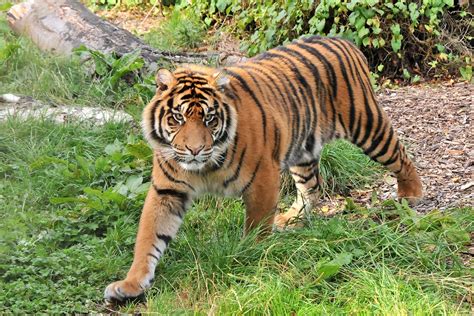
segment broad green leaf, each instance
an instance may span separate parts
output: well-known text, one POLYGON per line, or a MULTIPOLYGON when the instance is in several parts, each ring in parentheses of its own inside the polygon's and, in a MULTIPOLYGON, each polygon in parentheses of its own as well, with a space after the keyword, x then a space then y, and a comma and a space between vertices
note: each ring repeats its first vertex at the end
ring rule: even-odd
POLYGON ((358 35, 361 39, 365 37, 368 33, 369 35, 370 30, 365 27, 362 27, 360 30, 359 28, 358 35))
POLYGON ((326 20, 325 19, 321 19, 321 20, 317 22, 316 27, 316 31, 317 29, 318 33, 322 33, 322 32, 324 29, 326 20))
POLYGON ((113 144, 108 144, 105 148, 105 152, 109 155, 111 155, 116 152, 120 152, 122 150, 123 146, 120 142, 120 141, 116 139, 113 144))
POLYGON ((400 33, 400 26, 397 22, 396 24, 391 25, 390 28, 392 32, 392 34, 397 35, 401 34, 400 33))
POLYGON ((443 0, 443 1, 447 6, 452 7, 454 6, 454 0, 443 0))
POLYGON ((141 141, 140 142, 133 144, 127 144, 125 148, 127 153, 133 156, 138 159, 148 159, 152 156, 153 152, 149 146, 145 143, 145 142, 141 141))
POLYGON ((401 48, 401 39, 396 39, 398 38, 393 37, 391 41, 391 46, 394 52, 398 52, 401 48))
POLYGON ((130 192, 135 192, 138 187, 143 183, 143 178, 144 177, 140 176, 133 175, 128 177, 125 184, 128 188, 130 192))
POLYGON ((335 263, 329 262, 324 264, 323 264, 318 268, 317 272, 320 276, 321 279, 327 279, 337 274, 339 271, 342 265, 335 263))

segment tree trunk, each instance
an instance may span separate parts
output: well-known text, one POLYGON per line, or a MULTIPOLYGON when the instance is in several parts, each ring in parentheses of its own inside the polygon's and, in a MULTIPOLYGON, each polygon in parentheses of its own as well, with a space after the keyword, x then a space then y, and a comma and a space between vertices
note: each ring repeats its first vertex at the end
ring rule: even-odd
POLYGON ((70 55, 73 49, 83 45, 91 49, 106 53, 115 53, 119 55, 139 49, 146 63, 153 64, 162 59, 175 63, 205 63, 210 59, 215 59, 222 64, 231 64, 245 59, 245 57, 214 52, 206 53, 174 53, 159 51, 151 47, 129 32, 106 21, 94 14, 78 1, 72 0, 29 0, 20 4, 15 5, 8 11, 8 22, 13 31, 30 38, 41 49, 63 55, 70 55))

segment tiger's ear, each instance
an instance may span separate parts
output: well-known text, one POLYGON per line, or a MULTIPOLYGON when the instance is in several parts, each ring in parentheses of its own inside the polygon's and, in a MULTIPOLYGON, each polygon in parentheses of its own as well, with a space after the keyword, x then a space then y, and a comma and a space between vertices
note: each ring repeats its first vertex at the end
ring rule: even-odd
POLYGON ((175 78, 172 72, 171 73, 168 69, 162 68, 157 71, 156 78, 155 78, 157 86, 157 89, 161 91, 165 91, 175 80, 175 78))
POLYGON ((222 70, 213 74, 213 77, 215 84, 220 91, 225 91, 228 86, 230 82, 230 78, 229 77, 225 72, 226 71, 222 70))

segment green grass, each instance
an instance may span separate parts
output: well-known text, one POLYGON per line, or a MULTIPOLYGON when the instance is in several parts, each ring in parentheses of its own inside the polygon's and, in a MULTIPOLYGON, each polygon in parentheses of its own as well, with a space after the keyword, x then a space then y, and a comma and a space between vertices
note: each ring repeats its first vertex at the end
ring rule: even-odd
MULTIPOLYGON (((159 265, 154 286, 147 294, 148 306, 130 305, 121 308, 122 312, 145 311, 167 314, 173 313, 262 314, 337 314, 346 313, 409 314, 449 314, 468 313, 469 307, 466 298, 472 285, 472 273, 461 261, 460 254, 468 243, 474 217, 473 208, 461 209, 418 215, 404 205, 391 201, 376 201, 370 210, 348 203, 343 213, 330 218, 315 214, 303 229, 275 234, 257 243, 254 236, 242 238, 244 211, 239 199, 217 199, 208 197, 197 201, 187 216, 182 229, 159 265)), ((3 239, 0 248, 0 312, 80 312, 103 311, 102 290, 110 282, 124 276, 130 263, 138 219, 149 177, 149 150, 139 136, 139 131, 125 124, 110 123, 100 128, 82 123, 58 125, 46 120, 19 121, 11 119, 0 124, 0 234, 3 239)), ((330 147, 326 152, 337 150, 330 147)))
POLYGON ((132 104, 141 106, 145 103, 134 88, 124 82, 120 82, 117 86, 111 85, 109 81, 91 75, 94 65, 88 62, 83 68, 79 58, 64 58, 39 51, 29 39, 14 36, 8 27, 4 14, 0 13, 0 94, 9 93, 29 96, 50 103, 96 106, 123 108, 132 104))
POLYGON ((144 35, 144 40, 150 45, 160 50, 169 51, 174 52, 197 48, 202 44, 207 36, 206 32, 206 28, 203 22, 192 12, 191 12, 176 9, 171 11, 159 27, 144 35))

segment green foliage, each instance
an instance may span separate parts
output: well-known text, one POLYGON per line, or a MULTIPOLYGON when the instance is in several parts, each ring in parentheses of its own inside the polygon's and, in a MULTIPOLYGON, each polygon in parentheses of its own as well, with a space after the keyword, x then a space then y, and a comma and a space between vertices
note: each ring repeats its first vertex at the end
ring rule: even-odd
POLYGON ((469 53, 472 37, 463 35, 472 27, 469 21, 469 13, 448 13, 454 5, 452 0, 425 1, 385 0, 381 1, 371 0, 353 0, 349 1, 331 0, 314 1, 308 0, 263 2, 255 0, 244 1, 230 0, 198 0, 189 4, 189 8, 203 17, 208 26, 219 22, 230 16, 234 18, 236 32, 244 37, 242 48, 253 55, 306 34, 315 34, 346 37, 352 40, 364 51, 373 69, 382 63, 384 67, 383 75, 402 78, 404 69, 414 74, 428 76, 444 75, 449 71, 454 72, 463 62, 462 57, 469 53), (436 45, 444 45, 447 51, 443 56, 436 51, 436 45), (430 64, 433 60, 440 63, 434 72, 430 64))
POLYGON ((102 286, 107 283, 122 261, 128 260, 133 246, 136 227, 142 204, 144 187, 150 174, 150 150, 139 137, 127 136, 133 129, 128 124, 110 123, 100 127, 83 124, 56 125, 52 122, 34 120, 20 121, 12 120, 0 123, 0 232, 2 239, 0 250, 0 312, 20 313, 55 312, 59 313, 86 312, 94 309, 102 294, 102 286), (118 143, 117 138, 128 141, 118 143))
POLYGON ((98 51, 88 49, 83 46, 74 51, 78 53, 84 58, 89 56, 93 59, 95 67, 95 72, 97 75, 105 78, 105 83, 109 85, 112 89, 116 89, 118 84, 119 80, 129 75, 132 80, 137 77, 137 71, 141 69, 144 65, 144 60, 140 56, 140 52, 138 51, 127 53, 121 56, 116 56, 113 54, 104 54, 98 51))
POLYGON ((93 66, 95 78, 100 81, 101 85, 106 87, 106 89, 116 93, 121 94, 132 87, 143 103, 145 104, 154 96, 156 88, 153 71, 145 67, 144 61, 139 51, 135 51, 118 56, 115 54, 105 54, 98 51, 92 50, 85 47, 80 47, 74 51, 80 56, 82 60, 87 59, 93 63, 87 66, 93 66))
POLYGON ((179 51, 196 48, 202 43, 206 35, 206 27, 199 17, 191 12, 179 8, 175 8, 160 25, 157 29, 151 31, 144 36, 145 41, 151 45, 161 50, 168 51, 179 51))
POLYGON ((352 189, 367 186, 375 182, 385 170, 381 165, 374 162, 357 147, 346 141, 340 140, 329 144, 324 147, 321 156, 321 160, 320 171, 325 183, 325 190, 331 193, 336 192, 346 194, 352 189))

